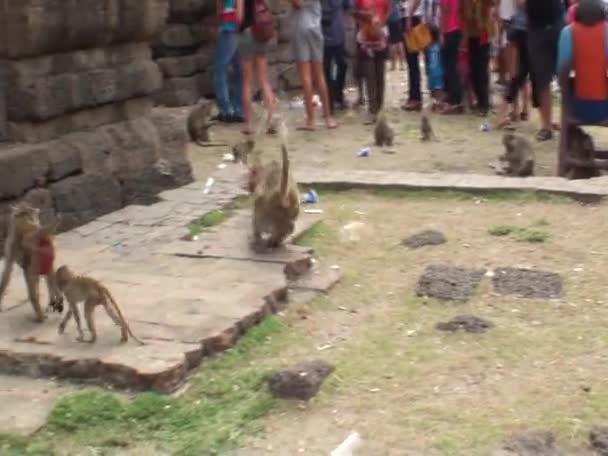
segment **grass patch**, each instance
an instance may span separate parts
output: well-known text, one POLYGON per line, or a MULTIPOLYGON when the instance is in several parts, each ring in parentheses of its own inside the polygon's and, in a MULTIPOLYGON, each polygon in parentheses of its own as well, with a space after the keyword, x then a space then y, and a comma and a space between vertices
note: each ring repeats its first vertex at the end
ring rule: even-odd
POLYGON ((109 392, 91 389, 59 399, 51 411, 46 426, 32 438, 24 439, 17 436, 0 434, 0 455, 44 454, 45 456, 59 454, 58 449, 70 445, 76 448, 95 447, 100 451, 140 444, 152 445, 173 455, 190 456, 221 454, 238 446, 241 436, 262 430, 260 419, 269 413, 276 403, 267 390, 268 369, 254 364, 251 360, 260 357, 273 357, 285 343, 284 338, 291 337, 280 320, 270 317, 249 331, 234 347, 223 355, 204 364, 203 368, 192 379, 190 388, 183 396, 176 398, 152 392, 141 393, 128 400, 109 392))
POLYGON ((331 248, 338 240, 338 235, 335 229, 326 223, 320 222, 311 227, 311 228, 302 234, 295 242, 298 245, 313 248, 318 255, 325 256, 331 248))
POLYGON ((518 241, 522 242, 537 243, 541 243, 546 241, 550 238, 548 232, 535 229, 525 228, 509 225, 498 225, 489 229, 488 233, 493 236, 501 237, 506 236, 511 236, 518 241))
POLYGON ((201 233, 206 229, 215 226, 219 225, 222 223, 234 214, 235 209, 231 208, 224 209, 213 210, 207 213, 198 219, 193 221, 188 224, 188 229, 192 237, 201 233))

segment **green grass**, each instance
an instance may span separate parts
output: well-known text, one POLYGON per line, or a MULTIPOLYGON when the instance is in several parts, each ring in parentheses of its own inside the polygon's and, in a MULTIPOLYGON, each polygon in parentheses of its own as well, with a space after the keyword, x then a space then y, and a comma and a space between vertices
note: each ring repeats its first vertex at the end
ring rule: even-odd
MULTIPOLYGON (((541 243, 547 241, 550 237, 548 232, 535 229, 525 228, 509 225, 498 225, 489 229, 488 232, 490 235, 499 237, 506 236, 511 236, 518 241, 522 242, 537 243, 541 243)), ((539 226, 537 223, 535 226, 539 226)))
POLYGON ((338 234, 334 228, 323 222, 319 222, 313 226, 299 237, 296 241, 297 245, 313 248, 316 253, 321 256, 325 256, 330 248, 338 241, 338 234))
POLYGON ((219 225, 233 215, 235 209, 229 208, 221 209, 213 210, 207 213, 198 219, 191 222, 188 226, 189 231, 191 236, 197 235, 201 233, 206 229, 215 226, 219 225))
POLYGON ((260 421, 276 404, 268 392, 266 383, 269 373, 268 368, 259 367, 250 361, 257 358, 274 357, 291 336, 281 321, 270 316, 259 325, 251 329, 235 346, 220 357, 207 361, 190 382, 190 387, 184 395, 176 398, 152 392, 139 393, 130 400, 106 391, 91 389, 64 397, 55 404, 49 415, 47 425, 29 440, 9 434, 0 434, 0 455, 55 455, 58 447, 93 447, 103 450, 140 444, 152 445, 173 455, 191 456, 220 454, 238 446, 242 435, 256 432, 262 429, 260 421))

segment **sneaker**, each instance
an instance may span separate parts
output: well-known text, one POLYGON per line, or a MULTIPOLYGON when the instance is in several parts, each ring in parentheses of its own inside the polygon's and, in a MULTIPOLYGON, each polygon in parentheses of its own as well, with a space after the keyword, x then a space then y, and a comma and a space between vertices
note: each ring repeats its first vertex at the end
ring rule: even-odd
POLYGON ((546 129, 542 129, 537 132, 536 137, 537 141, 542 142, 547 141, 553 139, 553 132, 550 130, 546 129))
POLYGON ((402 110, 411 112, 416 111, 421 111, 422 109, 422 105, 421 101, 413 100, 409 100, 406 104, 402 106, 402 110))

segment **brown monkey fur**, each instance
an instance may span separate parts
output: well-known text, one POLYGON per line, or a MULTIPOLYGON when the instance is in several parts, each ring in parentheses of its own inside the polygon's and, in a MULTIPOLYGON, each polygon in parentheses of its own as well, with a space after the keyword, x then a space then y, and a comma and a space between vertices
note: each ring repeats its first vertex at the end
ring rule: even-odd
POLYGON ((135 336, 122 313, 118 305, 107 288, 96 280, 89 277, 76 275, 65 265, 57 269, 57 283, 59 288, 64 295, 68 303, 68 310, 61 322, 58 329, 59 334, 63 334, 67 324, 73 316, 77 326, 78 335, 77 340, 81 342, 94 343, 97 337, 94 318, 95 307, 99 305, 103 306, 107 313, 117 326, 121 327, 121 342, 128 342, 129 335, 140 344, 145 346, 145 343, 135 336), (89 340, 84 339, 78 306, 79 302, 83 302, 84 317, 91 336, 89 340))
POLYGON ((210 120, 211 112, 213 108, 213 103, 209 100, 203 100, 190 112, 187 121, 187 128, 190 139, 198 145, 204 147, 226 145, 218 143, 216 144, 211 144, 209 130, 216 122, 210 120))
POLYGON ((254 163, 255 173, 253 182, 254 204, 252 221, 253 226, 254 248, 276 248, 295 230, 295 222, 299 214, 300 206, 300 197, 296 182, 291 176, 289 170, 289 159, 285 139, 285 128, 283 124, 283 141, 281 145, 282 161, 281 165, 275 160, 264 165, 254 163), (269 234, 268 241, 263 241, 263 234, 269 234))
POLYGON ((568 152, 572 158, 584 162, 588 162, 591 166, 578 166, 570 165, 565 178, 572 179, 586 179, 600 176, 600 171, 592 165, 595 153, 595 147, 592 137, 581 128, 577 126, 570 126, 568 134, 568 152))
POLYGON ((498 174, 516 177, 526 177, 534 175, 535 155, 532 147, 528 140, 523 137, 513 133, 508 132, 503 135, 502 142, 505 148, 505 152, 498 157, 501 164, 501 168, 496 170, 498 174))
POLYGON ((12 206, 8 224, 8 228, 4 248, 4 269, 0 282, 0 312, 1 310, 1 301, 10 281, 13 266, 16 262, 23 271, 28 292, 28 296, 35 313, 35 321, 40 322, 44 321, 45 317, 39 301, 39 284, 40 276, 44 276, 47 285, 49 297, 49 303, 47 307, 47 312, 51 309, 62 312, 63 308, 63 298, 57 286, 54 268, 51 260, 50 269, 47 273, 41 274, 41 243, 44 242, 54 255, 54 248, 52 236, 56 231, 59 221, 47 226, 41 226, 39 218, 39 210, 24 203, 12 206))
POLYGON ((434 132, 431 125, 430 120, 427 114, 423 113, 421 116, 420 126, 421 136, 421 141, 425 142, 436 139, 434 132))
POLYGON ((394 139, 394 130, 390 125, 384 112, 381 112, 378 118, 375 126, 374 135, 375 142, 376 146, 392 146, 394 139))

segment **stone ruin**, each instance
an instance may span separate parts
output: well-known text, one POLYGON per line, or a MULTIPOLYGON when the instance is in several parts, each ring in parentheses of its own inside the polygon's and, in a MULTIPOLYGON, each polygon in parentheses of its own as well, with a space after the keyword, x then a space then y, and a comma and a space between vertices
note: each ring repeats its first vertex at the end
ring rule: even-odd
POLYGON ((162 87, 163 77, 152 57, 150 42, 164 29, 169 9, 168 0, 83 0, 76 2, 58 2, 51 0, 18 0, 0 4, 0 230, 4 230, 9 204, 22 199, 40 207, 43 220, 61 215, 63 230, 78 226, 133 202, 142 201, 163 189, 184 185, 192 180, 192 171, 185 153, 187 138, 184 127, 165 114, 153 111, 152 95, 162 87))
MULTIPOLYGON (((214 42, 215 0, 169 0, 169 9, 168 22, 164 30, 152 43, 153 57, 161 69, 163 76, 163 87, 154 97, 157 104, 171 107, 195 104, 201 97, 214 97, 212 65, 213 64, 214 42)), ((275 18, 276 34, 270 45, 269 61, 272 86, 276 93, 287 92, 301 87, 298 75, 289 50, 289 18, 291 6, 288 0, 267 0, 275 18)), ((354 54, 354 22, 347 16, 347 53, 351 58, 354 54)))

